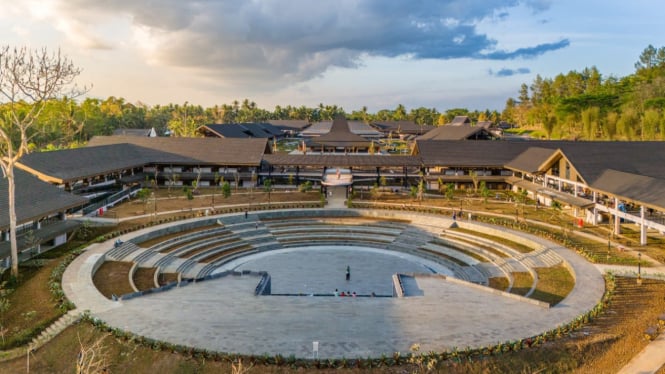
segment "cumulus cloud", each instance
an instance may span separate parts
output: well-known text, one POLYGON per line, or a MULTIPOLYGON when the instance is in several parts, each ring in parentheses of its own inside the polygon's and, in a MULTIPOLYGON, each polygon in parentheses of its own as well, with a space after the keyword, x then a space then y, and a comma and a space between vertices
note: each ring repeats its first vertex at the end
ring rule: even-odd
POLYGON ((502 77, 506 77, 516 75, 526 74, 530 73, 530 69, 529 68, 521 67, 523 68, 511 69, 507 68, 503 68, 497 71, 489 70, 489 74, 493 76, 502 77))
POLYGON ((266 0, 207 0, 191 1, 173 0, 147 1, 125 0, 104 1, 94 0, 55 0, 58 12, 77 28, 71 34, 72 41, 78 35, 90 35, 87 46, 108 46, 81 29, 85 23, 91 31, 97 23, 107 17, 126 17, 134 27, 134 42, 145 54, 147 59, 156 64, 194 69, 221 79, 267 86, 307 81, 334 67, 355 68, 362 65, 364 56, 387 57, 405 56, 412 59, 444 59, 465 58, 502 60, 531 57, 568 46, 567 40, 522 47, 512 51, 496 50, 497 42, 490 36, 479 32, 476 27, 479 22, 523 3, 538 12, 549 8, 548 0, 421 0, 417 1, 377 0, 292 0, 288 1, 266 0))

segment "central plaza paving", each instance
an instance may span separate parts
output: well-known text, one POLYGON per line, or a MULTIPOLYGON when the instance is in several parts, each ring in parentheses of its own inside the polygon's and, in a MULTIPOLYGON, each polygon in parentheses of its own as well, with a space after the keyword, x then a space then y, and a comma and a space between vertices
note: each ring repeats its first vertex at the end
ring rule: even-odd
POLYGON ((368 248, 331 246, 282 249, 239 258, 217 270, 247 270, 268 272, 272 279, 272 293, 299 294, 304 296, 255 296, 254 291, 260 278, 255 275, 230 275, 128 300, 111 301, 98 292, 91 281, 94 266, 110 247, 110 243, 94 244, 68 268, 63 278, 64 290, 79 310, 89 310, 91 315, 121 329, 162 341, 216 351, 258 355, 267 354, 313 358, 313 342, 318 342, 318 358, 378 357, 398 352, 407 353, 412 344, 419 343, 423 352, 479 347, 532 336, 566 323, 594 307, 604 293, 604 282, 599 270, 571 251, 561 247, 552 247, 568 264, 575 274, 576 284, 569 296, 555 307, 547 308, 485 288, 453 281, 430 274, 450 274, 446 268, 414 256, 368 248), (408 297, 332 297, 333 290, 356 292, 360 295, 392 295, 392 275, 396 273, 422 273, 404 284, 408 297), (345 281, 346 265, 351 267, 351 281, 345 281), (310 294, 327 294, 331 296, 310 296, 310 294))

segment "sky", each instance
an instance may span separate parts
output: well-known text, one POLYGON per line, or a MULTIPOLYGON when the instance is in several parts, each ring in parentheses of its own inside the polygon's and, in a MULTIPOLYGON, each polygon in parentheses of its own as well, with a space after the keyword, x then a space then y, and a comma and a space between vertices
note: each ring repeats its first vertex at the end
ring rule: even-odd
POLYGON ((0 45, 48 49, 66 54, 82 71, 76 83, 93 87, 86 95, 103 99, 114 96, 150 105, 187 102, 207 107, 248 99, 265 109, 289 105, 300 106, 337 105, 349 112, 367 107, 369 112, 396 108, 400 103, 408 109, 426 107, 443 111, 453 108, 502 110, 508 97, 517 97, 521 83, 530 84, 537 75, 550 79, 561 73, 596 66, 604 77, 621 77, 634 72, 634 64, 647 45, 665 46, 665 30, 662 26, 665 2, 649 0, 347 0, 111 0, 0 0, 0 45))

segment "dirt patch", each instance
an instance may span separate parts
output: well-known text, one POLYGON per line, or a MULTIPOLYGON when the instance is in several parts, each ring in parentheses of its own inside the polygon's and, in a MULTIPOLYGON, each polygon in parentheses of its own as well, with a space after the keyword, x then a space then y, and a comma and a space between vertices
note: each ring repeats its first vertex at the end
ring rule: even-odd
POLYGON ((138 268, 134 274, 133 280, 136 287, 140 291, 142 291, 150 289, 155 288, 154 275, 157 268, 138 268))
POLYGON ((176 273, 160 273, 158 276, 159 285, 162 286, 170 283, 175 282, 178 280, 178 274, 176 273))
MULTIPOLYGON (((162 189, 157 191, 157 201, 150 199, 145 203, 139 200, 134 200, 117 206, 109 210, 105 215, 115 218, 124 218, 147 214, 152 215, 157 213, 160 220, 166 216, 159 213, 170 212, 179 215, 191 213, 198 209, 206 208, 217 209, 233 205, 245 206, 250 209, 253 204, 306 201, 320 201, 320 195, 319 191, 301 192, 292 191, 288 192, 275 191, 269 194, 262 191, 236 193, 232 192, 231 197, 225 198, 218 194, 212 195, 210 189, 202 189, 200 195, 196 195, 192 200, 187 199, 179 190, 173 189, 170 193, 166 190, 162 189)), ((152 219, 148 216, 147 220, 152 219)))
POLYGON ((93 277, 93 283, 102 294, 108 298, 111 299, 113 295, 119 296, 125 294, 135 292, 129 282, 129 272, 133 264, 132 262, 112 261, 107 261, 102 264, 93 277))
POLYGON ((0 338, 0 347, 10 347, 27 342, 34 333, 48 326, 52 322, 64 314, 56 308, 56 303, 48 289, 47 285, 51 272, 58 265, 58 260, 46 260, 38 262, 43 266, 21 267, 19 272, 20 278, 19 287, 8 295, 9 310, 1 315, 0 322, 1 327, 6 330, 4 334, 4 341, 0 338))

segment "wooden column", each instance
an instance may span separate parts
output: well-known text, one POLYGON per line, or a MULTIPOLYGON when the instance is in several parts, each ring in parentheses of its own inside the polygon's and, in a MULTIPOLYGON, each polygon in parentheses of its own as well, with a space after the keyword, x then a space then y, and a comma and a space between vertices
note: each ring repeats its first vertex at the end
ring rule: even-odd
POLYGON ((642 245, 646 245, 647 243, 647 228, 645 224, 646 221, 645 216, 645 212, 646 210, 644 205, 643 205, 641 206, 640 207, 640 244, 642 245))
POLYGON ((615 197, 614 199, 615 201, 615 205, 614 207, 616 211, 615 215, 614 230, 615 235, 617 235, 621 234, 621 219, 619 216, 619 199, 615 197))

